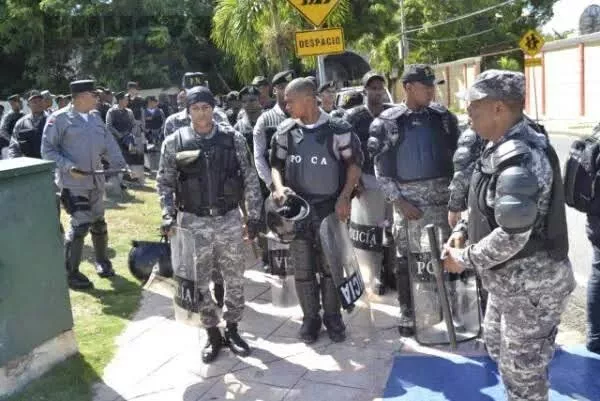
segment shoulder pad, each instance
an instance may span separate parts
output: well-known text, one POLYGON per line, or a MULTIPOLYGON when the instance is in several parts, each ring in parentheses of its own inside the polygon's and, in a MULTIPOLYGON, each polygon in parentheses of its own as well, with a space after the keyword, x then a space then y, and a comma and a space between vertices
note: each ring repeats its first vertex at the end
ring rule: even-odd
POLYGON ((297 125, 297 123, 294 119, 290 118, 288 118, 281 123, 280 123, 277 129, 277 132, 281 134, 289 132, 292 129, 297 125))
POLYGON ((365 105, 359 105, 347 110, 347 114, 350 118, 351 117, 359 115, 367 110, 365 105))
POLYGON ((509 165, 518 165, 523 161, 530 157, 531 150, 529 146, 523 141, 515 139, 511 139, 499 145, 494 151, 492 155, 491 168, 497 171, 509 165))
POLYGON ((458 142, 458 146, 460 147, 462 146, 469 147, 474 144, 478 142, 478 138, 479 138, 475 132, 475 131, 470 128, 467 128, 459 137, 458 142))
POLYGON ((340 118, 336 118, 334 117, 329 119, 328 123, 330 127, 333 131, 333 134, 336 135, 344 134, 350 132, 353 128, 351 124, 345 120, 340 118))
POLYGON ((437 103, 433 102, 429 104, 428 108, 433 111, 440 114, 444 114, 449 112, 449 111, 444 105, 437 103))
POLYGON ((217 124, 217 128, 219 132, 229 135, 233 136, 236 132, 236 130, 229 124, 227 124, 223 122, 218 122, 217 124))
POLYGON ((382 112, 378 117, 378 118, 386 120, 395 120, 402 116, 404 114, 405 114, 408 109, 406 105, 404 104, 400 104, 387 109, 382 112))

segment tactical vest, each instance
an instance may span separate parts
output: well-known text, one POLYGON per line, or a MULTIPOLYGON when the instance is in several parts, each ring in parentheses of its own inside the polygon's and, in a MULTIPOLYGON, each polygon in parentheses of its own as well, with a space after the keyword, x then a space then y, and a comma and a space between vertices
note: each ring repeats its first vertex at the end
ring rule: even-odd
POLYGON ((287 118, 277 113, 275 110, 272 109, 267 111, 262 114, 265 129, 266 149, 265 156, 268 161, 269 157, 269 150, 271 146, 271 141, 273 136, 276 132, 278 126, 287 118))
POLYGON ((177 131, 178 148, 176 158, 177 177, 176 200, 178 209, 201 216, 207 216, 222 215, 237 207, 242 200, 244 184, 242 172, 236 155, 233 130, 219 126, 215 135, 209 139, 200 139, 190 127, 183 128, 177 131))
POLYGON ((42 116, 34 125, 32 117, 26 118, 22 127, 18 132, 14 132, 13 135, 18 142, 23 156, 28 157, 41 159, 41 142, 43 129, 46 121, 46 116, 42 116))
POLYGON ((116 108, 111 112, 112 116, 112 124, 115 129, 121 133, 130 133, 133 128, 133 123, 131 120, 127 109, 122 109, 116 108))
MULTIPOLYGON (((313 129, 301 128, 297 125, 287 131, 288 148, 285 169, 285 184, 292 189, 301 197, 312 203, 318 203, 336 199, 343 188, 345 171, 342 160, 338 160, 333 152, 333 143, 334 135, 341 133, 339 125, 330 120, 327 122, 313 129), (293 129, 302 129, 303 137, 299 143, 295 142, 292 133, 293 129)), ((344 133, 349 131, 345 129, 344 133)))
POLYGON ((156 130, 161 128, 163 124, 163 118, 160 109, 157 108, 152 111, 148 110, 149 109, 144 109, 145 128, 149 130, 156 130))
MULTIPOLYGON (((568 256, 568 235, 566 219, 564 191, 560 169, 560 162, 554 149, 549 144, 545 151, 551 165, 553 173, 552 194, 550 206, 548 213, 545 217, 542 232, 533 231, 525 247, 510 260, 513 260, 530 256, 540 251, 547 251, 552 259, 561 260, 568 256)), ((491 233, 498 225, 495 220, 494 209, 487 205, 486 198, 489 188, 493 189, 497 178, 504 169, 513 166, 518 166, 528 160, 522 156, 509 157, 498 166, 483 162, 484 158, 492 153, 497 147, 487 148, 482 156, 477 162, 471 180, 468 199, 469 210, 468 237, 471 243, 476 243, 491 233)), ((514 137, 514 140, 528 142, 523 134, 514 137)), ((502 268, 503 264, 494 267, 494 269, 502 268)))
POLYGON ((24 116, 25 114, 21 112, 11 112, 5 117, 7 121, 6 125, 7 129, 8 136, 12 136, 14 128, 18 120, 24 116))
MULTIPOLYGON (((352 125, 361 143, 361 147, 364 157, 362 168, 362 171, 367 174, 374 175, 374 167, 373 158, 368 151, 367 144, 369 137, 369 128, 374 119, 373 116, 365 105, 361 105, 354 108, 349 111, 346 118, 348 122, 352 125)), ((384 105, 383 110, 385 110, 391 107, 390 105, 384 105)))

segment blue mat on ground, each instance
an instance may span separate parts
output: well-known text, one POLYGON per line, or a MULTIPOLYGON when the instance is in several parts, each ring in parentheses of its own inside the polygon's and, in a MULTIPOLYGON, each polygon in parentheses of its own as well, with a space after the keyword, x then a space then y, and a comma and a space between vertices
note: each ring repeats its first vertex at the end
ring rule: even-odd
MULTIPOLYGON (((506 398, 496 365, 489 357, 470 357, 455 355, 444 357, 420 354, 396 356, 382 399, 389 401, 502 401, 506 398)), ((551 401, 580 400, 578 401, 600 401, 600 355, 588 352, 583 345, 557 349, 550 367, 551 401)))

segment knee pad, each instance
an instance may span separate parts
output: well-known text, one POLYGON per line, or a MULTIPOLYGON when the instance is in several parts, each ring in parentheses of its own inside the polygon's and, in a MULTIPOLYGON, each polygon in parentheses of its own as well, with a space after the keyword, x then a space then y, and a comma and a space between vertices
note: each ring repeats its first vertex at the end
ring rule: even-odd
POLYGON ((101 219, 94 222, 90 225, 90 232, 93 234, 106 234, 107 232, 107 225, 104 219, 101 219))
POLYGON ((71 229, 71 236, 74 238, 81 238, 85 237, 90 229, 91 224, 87 223, 76 226, 72 226, 71 229))

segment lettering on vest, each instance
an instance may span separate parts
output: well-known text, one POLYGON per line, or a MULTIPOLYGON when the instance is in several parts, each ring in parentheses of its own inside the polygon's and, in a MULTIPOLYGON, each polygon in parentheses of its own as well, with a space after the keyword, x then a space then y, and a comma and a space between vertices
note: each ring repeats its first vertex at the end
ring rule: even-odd
POLYGON ((338 292, 340 295, 340 300, 343 308, 346 309, 352 305, 361 297, 363 293, 365 288, 362 276, 355 272, 351 275, 338 286, 338 292))

